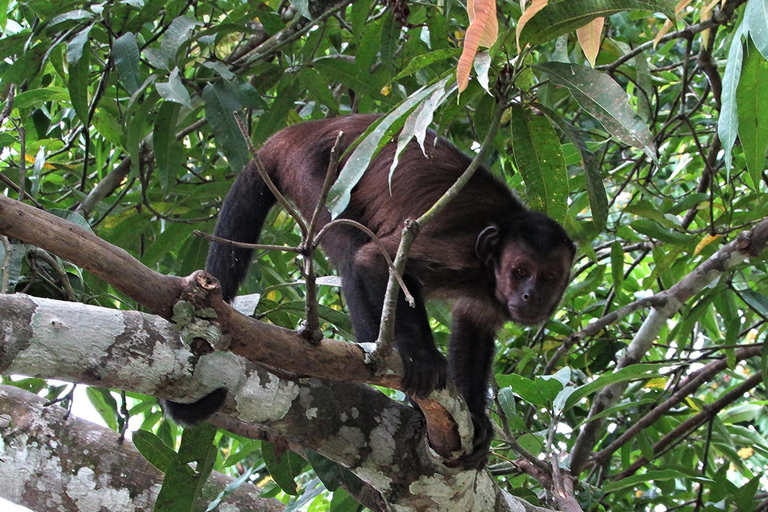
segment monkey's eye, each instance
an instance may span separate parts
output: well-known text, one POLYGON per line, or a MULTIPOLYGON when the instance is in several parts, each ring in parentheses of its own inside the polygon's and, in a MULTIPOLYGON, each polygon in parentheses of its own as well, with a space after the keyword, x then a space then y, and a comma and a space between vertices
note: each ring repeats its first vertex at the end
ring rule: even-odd
POLYGON ((557 281, 557 276, 553 274, 547 273, 548 274, 543 274, 540 278, 542 282, 549 284, 553 283, 557 281))
POLYGON ((520 267, 513 269, 513 275, 518 278, 525 278, 531 275, 530 274, 530 273, 526 268, 520 267))

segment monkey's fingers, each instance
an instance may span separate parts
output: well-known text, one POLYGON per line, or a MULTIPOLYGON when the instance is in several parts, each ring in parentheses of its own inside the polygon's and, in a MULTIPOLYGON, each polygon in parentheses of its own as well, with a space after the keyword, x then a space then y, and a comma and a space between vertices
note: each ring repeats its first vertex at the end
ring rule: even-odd
POLYGON ((434 389, 441 389, 445 387, 446 383, 448 368, 447 361, 443 355, 436 350, 420 350, 415 352, 402 354, 405 370, 403 381, 404 391, 409 395, 418 398, 426 398, 434 389))

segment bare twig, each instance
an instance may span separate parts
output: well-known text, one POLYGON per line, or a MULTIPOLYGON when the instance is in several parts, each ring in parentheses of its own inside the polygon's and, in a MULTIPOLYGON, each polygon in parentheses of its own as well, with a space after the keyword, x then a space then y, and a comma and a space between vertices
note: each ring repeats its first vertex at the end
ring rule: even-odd
POLYGON ((337 225, 346 225, 354 227, 364 232, 374 241, 384 257, 391 272, 395 272, 400 286, 403 290, 405 297, 409 304, 414 305, 415 301, 401 277, 399 272, 397 272, 393 262, 386 248, 379 238, 368 228, 362 224, 354 220, 341 218, 331 221, 322 228, 315 238, 314 244, 315 248, 319 245, 322 239, 329 229, 337 225))
POLYGON ((281 251, 299 254, 303 253, 303 249, 299 247, 295 247, 279 245, 259 244, 254 244, 235 241, 220 237, 199 230, 193 230, 192 235, 198 237, 203 238, 206 240, 224 245, 252 250, 281 251))
POLYGON ((302 239, 306 238, 307 230, 307 226, 304 220, 301 216, 293 207, 282 194, 271 179, 267 172, 252 143, 246 128, 238 112, 234 110, 233 115, 237 123, 243 137, 252 156, 254 164, 259 174, 275 197, 287 212, 296 222, 302 233, 302 239))
POLYGON ((317 307, 317 297, 314 267, 314 243, 313 238, 331 186, 337 173, 339 157, 338 148, 344 133, 340 130, 331 150, 325 178, 320 195, 305 235, 300 245, 303 250, 304 262, 304 275, 306 284, 305 297, 305 321, 299 332, 305 338, 314 343, 319 342, 322 338, 322 333, 320 329, 317 307))
POLYGON ((491 145, 499 126, 502 115, 505 109, 503 103, 498 102, 486 136, 469 166, 450 188, 417 220, 407 219, 401 235, 401 240, 395 260, 395 271, 390 270, 390 276, 385 297, 376 349, 374 355, 375 360, 380 361, 388 358, 393 345, 396 305, 399 293, 396 272, 402 274, 404 270, 410 248, 421 229, 425 226, 449 204, 467 183, 482 164, 484 158, 491 145))

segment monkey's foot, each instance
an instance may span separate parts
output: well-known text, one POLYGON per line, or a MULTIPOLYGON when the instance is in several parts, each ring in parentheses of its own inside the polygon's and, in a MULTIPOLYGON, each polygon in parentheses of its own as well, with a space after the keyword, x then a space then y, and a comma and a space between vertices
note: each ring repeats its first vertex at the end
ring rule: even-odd
POLYGON ((434 389, 443 389, 446 385, 448 366, 446 358, 435 348, 428 348, 397 346, 398 350, 402 358, 405 368, 403 383, 405 393, 415 398, 426 398, 434 389))
POLYGON ((487 463, 490 445, 493 438, 493 430, 491 422, 488 416, 484 413, 481 415, 472 413, 472 418, 475 432, 472 452, 461 458, 461 463, 465 469, 482 469, 487 463))

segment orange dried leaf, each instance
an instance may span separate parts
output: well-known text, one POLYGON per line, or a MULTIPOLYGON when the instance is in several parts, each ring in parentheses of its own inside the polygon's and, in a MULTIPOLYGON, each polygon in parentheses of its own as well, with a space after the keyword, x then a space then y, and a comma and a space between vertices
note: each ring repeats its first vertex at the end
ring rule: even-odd
POLYGON ((597 55, 599 51, 601 42, 601 36, 605 20, 604 16, 594 19, 589 23, 577 29, 577 34, 578 40, 587 59, 590 63, 594 68, 597 55))
POLYGON ((457 66, 457 80, 459 87, 459 92, 463 91, 468 85, 470 71, 479 46, 491 47, 495 42, 498 35, 498 23, 496 15, 496 5, 495 0, 469 0, 467 6, 470 22, 464 39, 463 50, 457 66))
POLYGON ((519 38, 522 31, 524 27, 531 18, 539 11, 544 8, 548 4, 548 0, 533 0, 529 8, 524 11, 518 22, 516 30, 516 40, 518 53, 521 50, 519 42, 519 38))
MULTIPOLYGON (((674 24, 671 20, 667 19, 664 24, 662 28, 659 32, 654 39, 653 47, 655 48, 658 44, 662 37, 667 34, 674 24)), ((691 0, 679 0, 678 4, 675 7, 675 14, 678 15, 686 7, 693 1, 691 0)))

